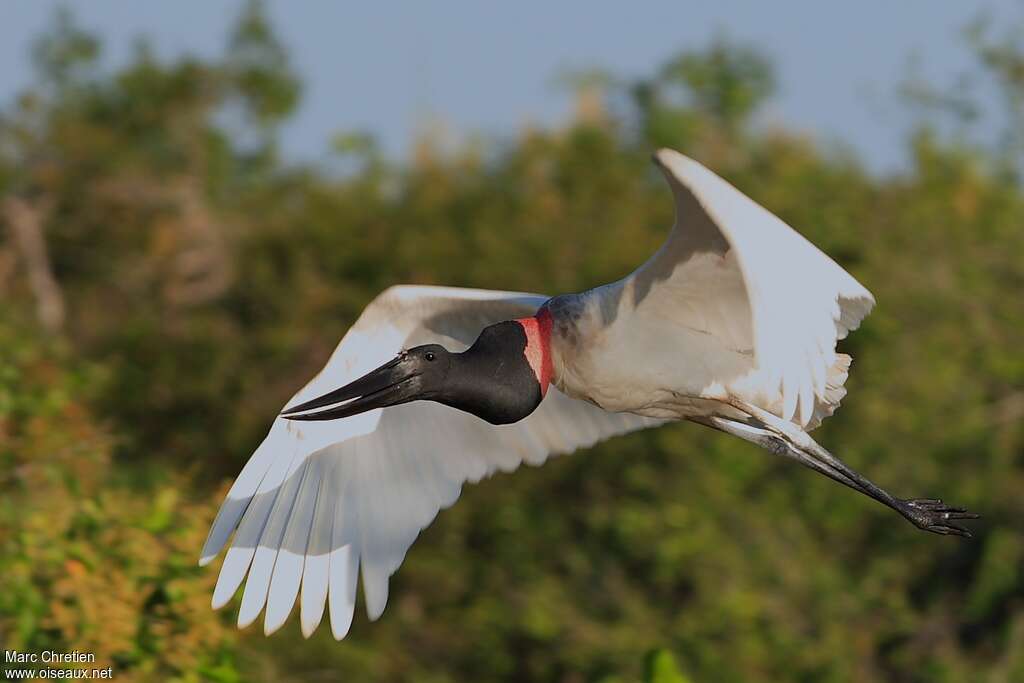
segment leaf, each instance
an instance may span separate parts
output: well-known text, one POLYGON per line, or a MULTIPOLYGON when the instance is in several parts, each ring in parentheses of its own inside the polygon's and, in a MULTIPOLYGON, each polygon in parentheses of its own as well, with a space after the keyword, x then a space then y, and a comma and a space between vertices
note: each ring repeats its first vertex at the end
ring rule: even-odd
POLYGON ((679 670, 674 657, 669 650, 663 648, 655 650, 648 654, 645 663, 644 683, 692 683, 690 679, 679 670))

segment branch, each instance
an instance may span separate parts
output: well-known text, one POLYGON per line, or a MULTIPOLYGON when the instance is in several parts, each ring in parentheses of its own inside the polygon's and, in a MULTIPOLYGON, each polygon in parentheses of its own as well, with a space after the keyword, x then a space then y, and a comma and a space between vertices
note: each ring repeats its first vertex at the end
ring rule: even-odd
POLYGON ((13 196, 9 196, 4 199, 0 209, 11 231, 15 247, 26 267, 30 287, 36 301, 37 316, 44 328, 51 332, 58 332, 62 329, 65 318, 65 308, 63 294, 52 272, 42 225, 50 209, 49 203, 31 204, 23 199, 13 196))

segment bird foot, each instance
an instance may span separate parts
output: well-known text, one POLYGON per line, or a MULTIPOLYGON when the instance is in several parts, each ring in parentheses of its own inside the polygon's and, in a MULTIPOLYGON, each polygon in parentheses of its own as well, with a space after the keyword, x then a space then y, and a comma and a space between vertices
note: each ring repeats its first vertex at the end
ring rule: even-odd
POLYGON ((970 538, 972 535, 970 531, 954 523, 953 520, 978 519, 980 515, 969 512, 964 508, 948 506, 940 499, 910 499, 901 501, 903 505, 902 514, 920 529, 943 535, 958 535, 970 538))

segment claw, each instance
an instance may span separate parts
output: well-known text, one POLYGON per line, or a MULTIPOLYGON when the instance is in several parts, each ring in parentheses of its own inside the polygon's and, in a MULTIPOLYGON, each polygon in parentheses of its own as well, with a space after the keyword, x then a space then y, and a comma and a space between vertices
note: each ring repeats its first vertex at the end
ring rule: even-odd
POLYGON ((980 515, 968 511, 962 507, 947 506, 939 499, 913 499, 904 501, 906 508, 903 513, 910 521, 920 528, 940 535, 956 535, 968 538, 973 537, 969 530, 951 522, 951 520, 958 520, 979 519, 980 515))
POLYGON ((927 530, 942 535, 957 535, 969 538, 974 538, 970 531, 961 527, 954 525, 935 525, 927 527, 927 530))

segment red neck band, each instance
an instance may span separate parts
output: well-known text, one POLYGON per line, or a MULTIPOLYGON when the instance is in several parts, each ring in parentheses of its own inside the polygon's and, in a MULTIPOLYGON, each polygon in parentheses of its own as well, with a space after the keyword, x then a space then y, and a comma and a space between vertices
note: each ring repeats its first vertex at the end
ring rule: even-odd
POLYGON ((540 385, 542 397, 545 395, 552 377, 552 362, 550 345, 552 325, 552 317, 550 312, 546 307, 542 307, 534 317, 520 319, 516 320, 523 328, 527 338, 527 343, 524 353, 540 385))

